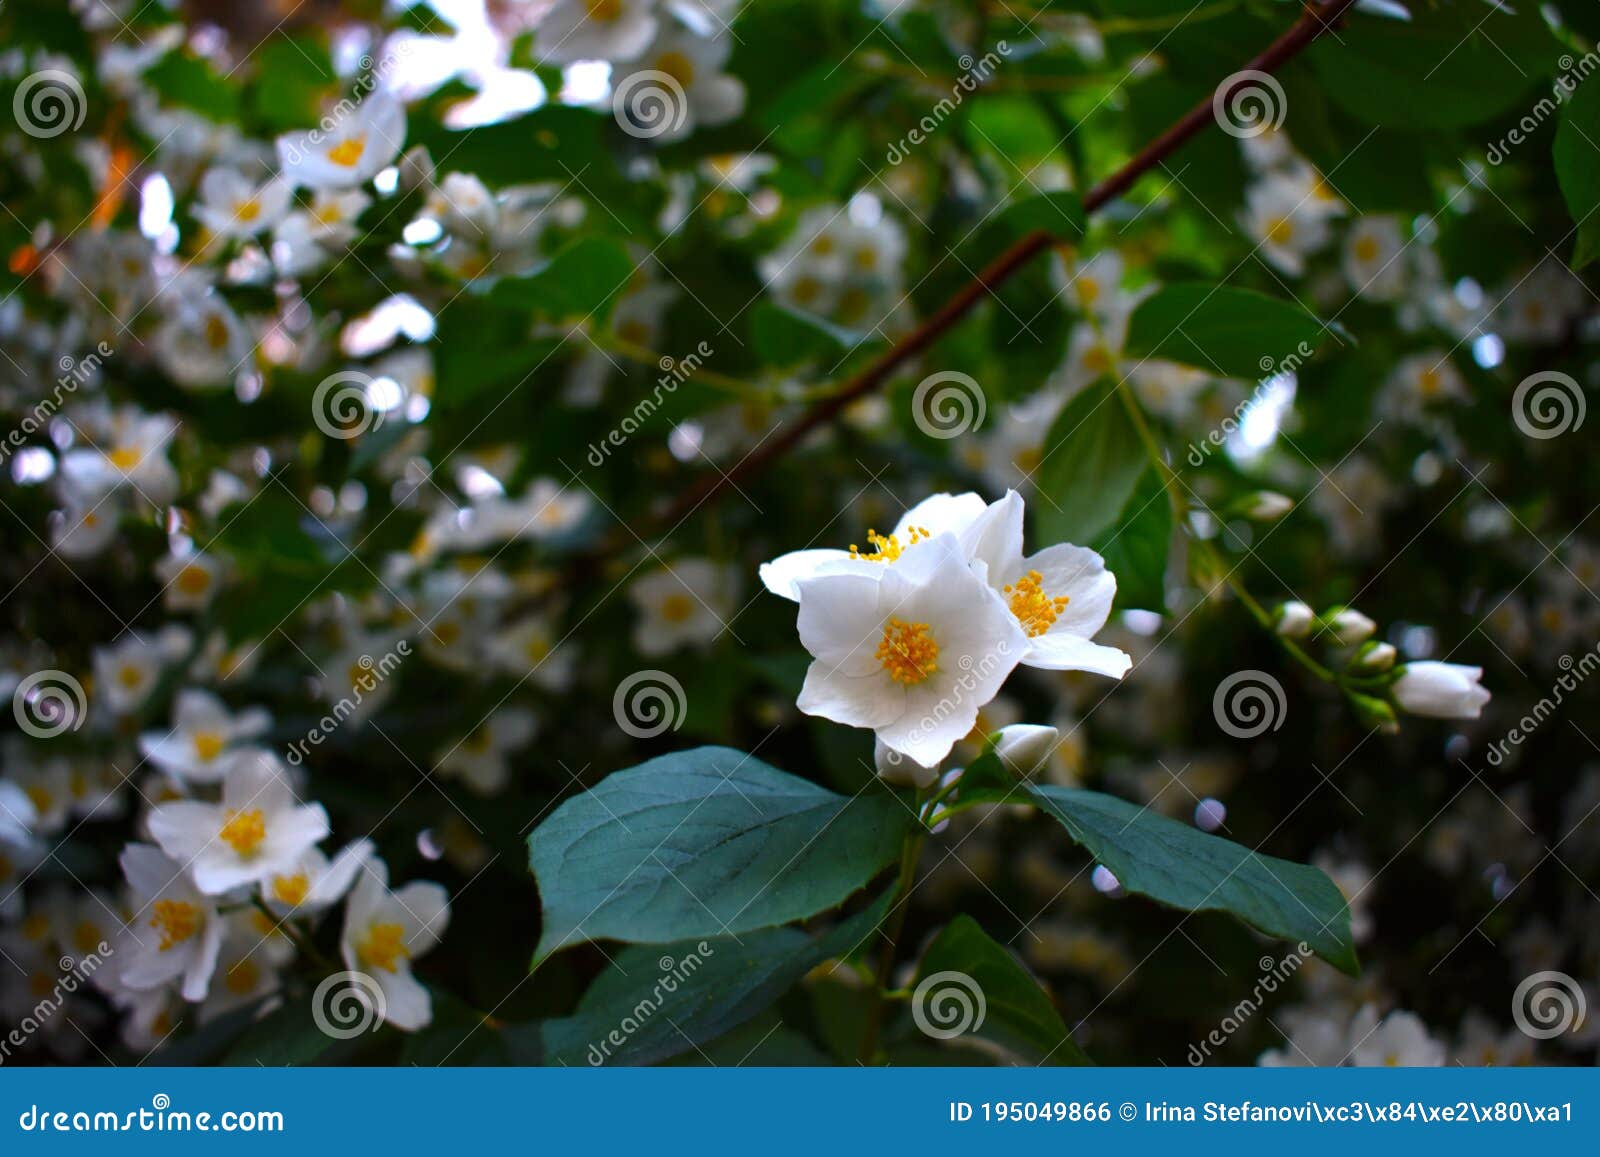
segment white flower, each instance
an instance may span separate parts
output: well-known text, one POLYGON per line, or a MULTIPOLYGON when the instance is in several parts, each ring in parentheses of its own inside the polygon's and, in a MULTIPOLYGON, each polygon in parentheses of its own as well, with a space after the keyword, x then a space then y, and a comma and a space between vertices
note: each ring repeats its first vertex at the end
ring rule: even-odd
POLYGON ((1309 1008, 1291 1008, 1281 1014, 1279 1020, 1286 1035, 1286 1048, 1267 1050, 1257 1060, 1262 1067, 1338 1067, 1345 1062, 1349 1054, 1349 1028, 1346 1012, 1309 1008))
POLYGON ((1005 605, 973 570, 954 535, 941 535, 878 574, 836 573, 801 580, 798 625, 801 642, 814 657, 797 704, 802 711, 852 726, 871 727, 887 746, 926 766, 936 765, 975 724, 979 709, 992 699, 1027 648, 1029 639, 1005 605))
POLYGON ((570 687, 574 676, 577 657, 577 643, 557 640, 554 626, 544 614, 532 614, 503 626, 487 641, 486 656, 505 673, 519 677, 525 677, 548 690, 560 692, 570 687))
POLYGON ((148 829, 163 851, 186 865, 198 889, 213 896, 293 869, 304 853, 330 833, 327 813, 320 804, 299 805, 286 776, 273 757, 264 752, 238 762, 224 782, 219 804, 184 801, 165 803, 150 810, 148 829))
POLYGON ((1248 497, 1243 509, 1245 516, 1256 521, 1271 522, 1283 517, 1293 509, 1295 503, 1287 496, 1275 491, 1257 491, 1248 497))
POLYGON ((563 64, 583 60, 602 60, 615 63, 634 59, 645 50, 655 36, 659 25, 655 0, 559 0, 538 23, 536 49, 543 63, 563 64))
POLYGON ((386 1020, 402 1030, 415 1031, 431 1022, 431 996, 411 972, 411 962, 438 944, 448 924, 450 912, 445 888, 430 882, 412 882, 392 893, 388 887, 388 870, 382 860, 369 860, 348 900, 340 950, 347 966, 368 976, 378 984, 382 994, 381 1009, 386 1020))
POLYGON ((1051 759, 1059 742, 1059 730, 1052 726, 1024 724, 1013 724, 1000 729, 994 736, 994 750, 999 759, 1015 774, 1021 777, 1031 776, 1051 759))
POLYGON ((220 699, 205 690, 185 689, 175 697, 172 729, 147 731, 139 737, 139 749, 157 768, 181 783, 217 783, 226 776, 236 761, 238 742, 263 735, 271 725, 270 713, 260 708, 248 708, 235 715, 229 712, 220 699))
POLYGON ((1325 628, 1335 643, 1342 646, 1353 646, 1371 637, 1377 629, 1377 624, 1369 617, 1353 608, 1345 607, 1340 609, 1326 619, 1325 628))
POLYGON ((115 500, 103 498, 90 505, 69 504, 51 527, 51 548, 68 561, 94 557, 103 551, 115 540, 118 528, 118 504, 115 500))
POLYGON ((213 233, 221 237, 244 238, 252 237, 278 224, 290 208, 292 192, 288 185, 274 178, 259 186, 235 168, 215 168, 206 173, 199 186, 199 199, 194 208, 195 217, 213 233))
POLYGON ((721 633, 730 614, 735 584, 730 568, 702 558, 684 558, 633 581, 627 595, 640 612, 632 637, 639 654, 651 657, 662 655, 685 646, 707 646, 721 633))
POLYGON ((1379 1022, 1374 1008, 1368 1004, 1358 1013, 1351 1027, 1351 1035, 1354 1041, 1350 1062, 1356 1067, 1442 1067, 1446 1060, 1446 1049, 1442 1042, 1430 1035, 1425 1024, 1414 1014, 1402 1011, 1391 1012, 1379 1022))
POLYGON ((278 137, 276 146, 284 177, 291 184, 315 190, 351 188, 366 183, 394 161, 403 147, 407 129, 405 108, 393 95, 375 90, 342 117, 331 113, 326 127, 278 137))
POLYGON ((1403 295, 1407 286, 1408 265, 1402 258, 1406 244, 1403 228, 1398 218, 1391 216, 1369 216, 1356 220, 1345 237, 1342 264, 1344 274, 1354 292, 1359 296, 1382 302, 1395 301, 1403 295))
POLYGON ((440 774, 460 778, 479 794, 490 795, 503 791, 510 778, 508 754, 530 742, 537 730, 537 720, 532 712, 523 707, 506 707, 495 712, 463 739, 437 755, 437 769, 440 774))
POLYGON ((116 949, 118 976, 124 986, 135 991, 155 990, 181 977, 181 995, 194 1002, 206 997, 221 945, 225 925, 211 900, 196 889, 181 866, 153 846, 137 843, 126 846, 119 861, 132 893, 133 915, 116 949))
POLYGON ((164 368, 182 386, 195 390, 219 390, 230 385, 236 374, 250 358, 254 344, 248 328, 221 296, 209 293, 197 295, 173 294, 165 303, 167 312, 165 320, 152 337, 152 345, 164 368))
POLYGON ((10 783, 24 794, 30 806, 27 811, 18 811, 12 822, 23 821, 35 834, 50 835, 62 830, 70 817, 72 802, 69 780, 69 765, 60 757, 36 758, 31 750, 23 745, 20 737, 14 735, 7 738, 3 751, 3 764, 10 783))
POLYGON ((163 414, 148 415, 129 407, 113 415, 105 438, 98 446, 75 448, 62 455, 59 478, 64 498, 81 509, 92 507, 106 495, 126 485, 158 507, 175 499, 179 484, 178 474, 166 457, 168 447, 178 428, 177 421, 163 414))
MULTIPOLYGON (((676 91, 667 95, 669 110, 664 119, 664 131, 651 134, 653 139, 665 143, 682 140, 697 126, 723 125, 743 113, 746 95, 743 82, 723 71, 732 48, 731 36, 723 31, 708 37, 695 35, 676 21, 667 24, 630 72, 651 71, 668 76, 682 93, 681 102, 676 91)), ((625 75, 614 81, 620 89, 629 83, 625 75)))
POLYGON ((1444 351, 1432 350, 1406 358, 1395 367, 1379 397, 1379 411, 1384 415, 1407 421, 1417 421, 1429 407, 1445 401, 1463 402, 1468 400, 1469 394, 1465 380, 1444 351))
POLYGON ((172 551, 155 565, 155 570, 158 578, 162 581, 164 606, 171 611, 202 610, 212 599, 224 570, 224 563, 213 556, 191 548, 184 552, 172 551))
POLYGON ((1269 262, 1288 275, 1297 277, 1304 273, 1306 257, 1326 244, 1330 234, 1326 215, 1318 210, 1303 190, 1290 183, 1271 179, 1249 188, 1241 221, 1245 229, 1258 243, 1259 252, 1269 262))
POLYGON ((1483 668, 1433 661, 1406 663, 1392 689, 1395 700, 1400 707, 1411 714, 1439 718, 1478 718, 1483 707, 1492 697, 1480 684, 1483 668))
POLYGON ((175 625, 165 628, 154 638, 130 631, 111 646, 94 648, 92 655, 95 689, 115 714, 126 714, 138 708, 154 687, 163 667, 183 657, 192 645, 193 635, 187 628, 175 625))
POLYGON ((293 865, 262 880, 260 887, 262 900, 269 908, 283 916, 302 916, 319 914, 343 898, 366 863, 374 856, 375 848, 370 840, 362 839, 350 843, 331 859, 315 847, 307 849, 293 865))
POLYGON ((1120 253, 1114 249, 1102 249, 1084 261, 1069 265, 1061 254, 1054 255, 1051 264, 1052 282, 1071 307, 1079 313, 1114 318, 1126 314, 1129 304, 1121 288, 1123 273, 1123 261, 1120 253))

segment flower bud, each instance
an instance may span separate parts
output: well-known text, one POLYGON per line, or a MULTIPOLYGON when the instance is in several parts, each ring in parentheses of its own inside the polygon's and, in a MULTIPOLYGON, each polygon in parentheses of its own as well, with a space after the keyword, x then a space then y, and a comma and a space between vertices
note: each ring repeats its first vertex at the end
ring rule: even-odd
POLYGON ((1350 607, 1343 607, 1324 617, 1324 626, 1337 644, 1351 646, 1369 639, 1375 631, 1377 625, 1372 619, 1350 607))
POLYGON ((1056 727, 1041 725, 1015 724, 1000 729, 993 737, 994 750, 1004 765, 1019 777, 1026 778, 1043 766, 1055 749, 1060 736, 1056 727))
POLYGON ((1293 509, 1295 503, 1287 496, 1273 491, 1259 491, 1246 497, 1241 504, 1241 512, 1246 518, 1261 522, 1272 522, 1281 518, 1293 509))
POLYGON ((1478 718, 1491 696, 1481 685, 1482 668, 1432 661, 1406 663, 1392 689, 1395 701, 1403 710, 1415 715, 1438 718, 1478 718))
POLYGON ((1387 733, 1393 733, 1399 730, 1396 714, 1393 708, 1386 700, 1372 696, 1354 692, 1347 692, 1347 698, 1357 717, 1366 726, 1387 733))
POLYGON ((1278 634, 1286 638, 1297 639, 1306 637, 1311 631, 1315 617, 1314 613, 1308 605, 1299 601, 1289 601, 1280 605, 1276 613, 1274 628, 1278 634))
POLYGON ((1397 652, 1394 646, 1386 642, 1368 640, 1359 650, 1350 663, 1351 671, 1362 674, 1379 674, 1390 670, 1396 661, 1397 652))

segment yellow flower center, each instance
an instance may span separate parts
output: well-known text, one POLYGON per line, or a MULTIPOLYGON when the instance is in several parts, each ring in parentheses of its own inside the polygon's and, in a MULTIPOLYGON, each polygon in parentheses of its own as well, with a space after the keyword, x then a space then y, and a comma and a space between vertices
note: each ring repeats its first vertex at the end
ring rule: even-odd
POLYGON ((1295 234, 1293 221, 1286 217, 1280 217, 1269 223, 1266 236, 1268 241, 1277 245, 1286 245, 1292 240, 1295 234))
POLYGON ((148 925, 158 930, 160 937, 160 951, 165 951, 191 938, 199 930, 203 916, 197 905, 185 901, 167 900, 157 900, 152 908, 153 915, 148 925))
POLYGON ((261 206, 258 200, 253 197, 239 204, 237 211, 237 216, 241 222, 249 223, 258 219, 261 213, 261 206))
POLYGON ((883 536, 869 528, 867 537, 872 549, 864 554, 855 543, 850 545, 850 555, 852 559, 870 562, 893 562, 899 558, 905 548, 914 545, 931 537, 931 533, 925 527, 910 527, 908 541, 902 546, 897 535, 883 536))
POLYGON ((907 685, 920 684, 937 671, 938 645, 929 632, 928 623, 909 623, 894 617, 886 626, 875 656, 894 681, 907 685))
POLYGON ((144 680, 144 673, 142 669, 131 664, 125 664, 119 668, 117 675, 118 681, 125 689, 132 690, 141 685, 144 680))
POLYGON ((1099 283, 1092 277, 1082 276, 1077 279, 1076 287, 1080 300, 1084 306, 1089 306, 1096 302, 1101 295, 1099 283))
POLYGON ((1357 240, 1354 247, 1354 254, 1358 260, 1364 263, 1370 263, 1378 258, 1380 251, 1378 239, 1368 236, 1364 236, 1357 240))
POLYGON ((222 751, 225 745, 225 738, 222 734, 212 731, 198 731, 193 736, 193 743, 196 754, 201 761, 209 763, 215 759, 222 751))
POLYGON ((1421 393, 1425 398, 1433 398, 1442 390, 1443 378, 1439 370, 1435 368, 1430 368, 1421 372, 1418 379, 1418 386, 1421 393))
POLYGON ((524 652, 528 661, 536 665, 543 662, 548 656, 550 652, 549 642, 542 636, 533 636, 528 639, 524 646, 524 652))
POLYGON ((274 899, 289 907, 298 907, 306 898, 309 892, 309 880, 306 873, 302 872, 292 875, 274 877, 272 884, 272 892, 274 899))
POLYGON ((38 941, 44 939, 49 931, 50 924, 48 919, 43 913, 34 913, 25 919, 22 925, 23 934, 26 939, 38 941))
POLYGON ((25 793, 32 803, 36 812, 43 814, 50 811, 54 802, 53 794, 47 789, 39 785, 31 785, 25 789, 25 793))
POLYGON ((204 337, 208 345, 214 350, 219 351, 225 348, 228 343, 229 331, 227 326, 220 316, 213 314, 207 317, 204 327, 204 337))
POLYGON ((195 596, 202 594, 208 589, 211 580, 209 572, 203 567, 195 564, 188 564, 181 569, 175 578, 175 585, 180 592, 186 595, 195 596))
POLYGON ((1097 344, 1089 348, 1083 356, 1082 363, 1085 369, 1094 374, 1101 374, 1111 370, 1113 363, 1113 357, 1104 345, 1097 344))
POLYGON ((659 71, 664 73, 686 88, 692 84, 695 74, 695 66, 685 54, 675 51, 669 51, 656 59, 656 66, 659 71))
POLYGON ((87 954, 96 950, 104 938, 101 929, 93 921, 83 920, 76 925, 73 935, 73 943, 80 954, 87 954))
POLYGON ((239 811, 229 809, 226 821, 219 830, 219 838, 229 844, 240 857, 249 857, 257 851, 267 835, 262 812, 258 809, 239 811))
POLYGON ((142 456, 140 450, 136 447, 118 447, 107 456, 112 465, 121 471, 128 472, 138 466, 142 456))
POLYGON ((376 923, 369 926, 367 934, 356 946, 358 958, 367 966, 395 973, 398 960, 408 958, 409 952, 404 943, 404 927, 397 923, 376 923))
POLYGON ((225 985, 230 993, 242 996, 255 991, 260 979, 260 970, 251 960, 241 960, 228 969, 224 979, 225 985))
POLYGON ((333 163, 346 168, 353 168, 358 164, 365 152, 366 146, 365 135, 351 137, 341 141, 328 150, 327 157, 333 163))
POLYGON ((622 16, 623 6, 621 0, 586 0, 586 6, 589 17, 595 21, 609 23, 617 20, 622 16))
POLYGON ((1008 595, 1010 609, 1030 637, 1036 637, 1047 632, 1068 604, 1068 596, 1050 596, 1043 590, 1041 573, 1033 569, 1015 582, 1002 588, 1002 593, 1008 595))
POLYGON ((680 624, 685 622, 692 616, 694 608, 693 601, 689 595, 680 593, 667 596, 660 605, 660 616, 669 623, 680 624))

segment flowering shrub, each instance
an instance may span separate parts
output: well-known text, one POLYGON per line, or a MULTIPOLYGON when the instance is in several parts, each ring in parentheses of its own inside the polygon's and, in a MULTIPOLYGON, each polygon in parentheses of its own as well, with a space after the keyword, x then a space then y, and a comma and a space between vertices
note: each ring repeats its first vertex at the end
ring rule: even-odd
POLYGON ((1035 8, 978 0, 664 0, 302 5, 276 25, 227 4, 9 0, 0 9, 0 361, 8 630, 0 655, 12 729, 0 742, 0 1060, 589 1064, 1063 1063, 1496 1064, 1594 1055, 1599 975, 1600 738, 1592 732, 1600 563, 1583 429, 1597 332, 1586 268, 1600 250, 1600 104, 1592 4, 1084 0, 1035 8))

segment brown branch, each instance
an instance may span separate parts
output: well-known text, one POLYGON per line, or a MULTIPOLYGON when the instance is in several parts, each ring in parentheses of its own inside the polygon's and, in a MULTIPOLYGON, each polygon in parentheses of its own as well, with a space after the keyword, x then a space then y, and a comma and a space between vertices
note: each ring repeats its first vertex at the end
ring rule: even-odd
MULTIPOLYGON (((888 380, 903 364, 927 348, 985 298, 1038 255, 1058 243, 1055 235, 1037 230, 1022 238, 981 270, 974 279, 906 337, 796 421, 764 443, 729 470, 709 476, 680 495, 659 519, 660 528, 670 531, 700 506, 742 479, 760 472, 850 405, 888 380)), ((1251 82, 1242 72, 1272 73, 1337 24, 1358 0, 1320 0, 1308 4, 1297 21, 1216 95, 1205 98, 1107 179, 1093 187, 1081 201, 1086 214, 1095 212, 1120 195, 1214 120, 1214 100, 1225 102, 1251 82)))

